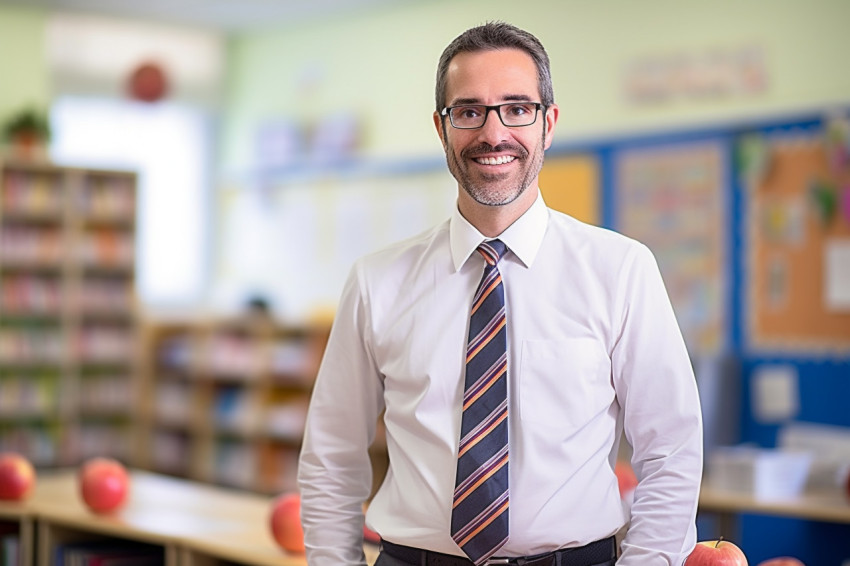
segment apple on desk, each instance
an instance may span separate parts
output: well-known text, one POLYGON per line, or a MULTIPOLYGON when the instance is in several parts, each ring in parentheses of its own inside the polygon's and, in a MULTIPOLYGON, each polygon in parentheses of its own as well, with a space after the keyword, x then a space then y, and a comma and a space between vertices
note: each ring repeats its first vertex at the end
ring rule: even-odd
POLYGON ((78 478, 81 497, 87 506, 95 513, 108 513, 116 510, 124 504, 129 491, 130 477, 123 465, 116 460, 109 458, 97 457, 86 461, 80 466, 78 478))
POLYGON ((300 519, 300 497, 298 493, 284 493, 275 498, 271 503, 271 512, 269 518, 269 525, 274 541, 285 551, 296 554, 301 554, 305 553, 304 535, 300 519))
POLYGON ((747 566, 748 562, 742 550, 736 544, 722 539, 698 542, 686 561, 684 566, 747 566))
POLYGON ((36 478, 36 473, 31 463, 23 456, 17 453, 11 452, 0 453, 0 500, 22 500, 27 498, 31 492, 35 484, 36 478))

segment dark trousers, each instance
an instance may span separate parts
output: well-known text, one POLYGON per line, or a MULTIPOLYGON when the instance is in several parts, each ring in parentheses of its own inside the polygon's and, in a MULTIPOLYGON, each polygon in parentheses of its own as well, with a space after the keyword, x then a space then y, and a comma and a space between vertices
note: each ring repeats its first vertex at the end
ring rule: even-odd
MULTIPOLYGON (((616 544, 613 536, 576 549, 563 549, 559 551, 528 557, 512 558, 507 562, 507 566, 614 566, 616 562, 616 544)), ((410 547, 385 542, 374 566, 472 566, 472 562, 461 557, 426 551, 410 547)), ((504 560, 493 559, 493 564, 505 564, 504 560)))
MULTIPOLYGON (((373 566, 415 566, 410 563, 402 561, 395 558, 382 551, 373 566)), ((616 559, 611 559, 611 560, 593 565, 591 566, 615 566, 616 559)), ((417 564, 416 566, 421 566, 417 564)))

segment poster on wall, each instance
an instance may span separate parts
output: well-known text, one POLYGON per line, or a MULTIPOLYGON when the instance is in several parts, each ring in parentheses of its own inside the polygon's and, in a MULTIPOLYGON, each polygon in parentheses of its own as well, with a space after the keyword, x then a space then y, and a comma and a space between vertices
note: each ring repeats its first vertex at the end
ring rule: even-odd
POLYGON ((692 353, 708 355, 721 352, 724 346, 725 310, 727 291, 725 229, 728 225, 724 185, 727 169, 725 145, 716 139, 693 142, 636 147, 618 151, 615 156, 614 177, 617 228, 621 232, 646 244, 655 255, 688 348, 692 353))

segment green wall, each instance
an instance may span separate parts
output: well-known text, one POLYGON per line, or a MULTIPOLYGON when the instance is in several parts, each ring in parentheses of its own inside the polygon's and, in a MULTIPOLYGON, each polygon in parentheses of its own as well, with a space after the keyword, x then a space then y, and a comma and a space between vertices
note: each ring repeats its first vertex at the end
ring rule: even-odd
MULTIPOLYGON (((850 52, 850 36, 844 28, 850 17, 850 3, 845 0, 642 0, 487 0, 435 0, 405 3, 392 8, 370 9, 357 16, 335 17, 320 23, 239 35, 229 41, 227 103, 222 121, 220 165, 223 171, 246 171, 250 164, 256 125, 266 120, 282 118, 305 124, 332 113, 352 112, 363 122, 365 155, 377 157, 423 157, 439 155, 440 149, 432 124, 434 73, 438 56, 445 45, 463 29, 489 20, 503 19, 535 32, 545 44, 552 58, 556 98, 561 107, 558 140, 686 125, 816 108, 850 101, 850 73, 844 73, 846 54, 850 52), (622 97, 622 69, 637 57, 678 52, 701 54, 713 48, 733 48, 756 44, 764 50, 770 82, 767 91, 759 96, 671 103, 654 107, 634 107, 622 97)), ((51 97, 50 80, 45 62, 44 30, 48 12, 43 9, 0 6, 0 120, 27 104, 46 105, 51 97)))
POLYGON ((27 106, 36 106, 46 109, 50 99, 48 72, 45 61, 44 31, 46 19, 46 12, 40 9, 0 6, 0 124, 6 121, 10 115, 27 106))
POLYGON ((355 112, 365 124, 365 155, 384 157, 420 157, 440 154, 440 147, 432 126, 434 72, 441 49, 462 30, 489 20, 501 19, 529 29, 541 39, 551 56, 556 99, 562 109, 557 139, 564 140, 632 131, 708 123, 712 121, 803 110, 850 101, 850 74, 843 71, 850 48, 850 35, 844 30, 850 18, 850 3, 845 0, 642 0, 456 0, 412 3, 294 29, 273 30, 233 37, 229 47, 228 107, 223 126, 222 163, 225 171, 243 171, 250 165, 255 126, 263 120, 280 118, 304 122, 337 111, 355 112), (756 44, 764 53, 770 82, 766 91, 753 97, 682 101, 648 108, 629 105, 622 93, 622 70, 637 57, 681 52, 701 55, 715 48, 732 49, 756 44))

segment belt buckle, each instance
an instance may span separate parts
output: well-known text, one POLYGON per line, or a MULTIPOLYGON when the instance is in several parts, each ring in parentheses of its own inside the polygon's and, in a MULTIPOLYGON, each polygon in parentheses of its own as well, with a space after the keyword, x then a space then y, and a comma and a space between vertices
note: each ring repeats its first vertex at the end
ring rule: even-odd
POLYGON ((510 558, 489 558, 484 562, 484 566, 502 565, 506 565, 510 563, 510 558))

